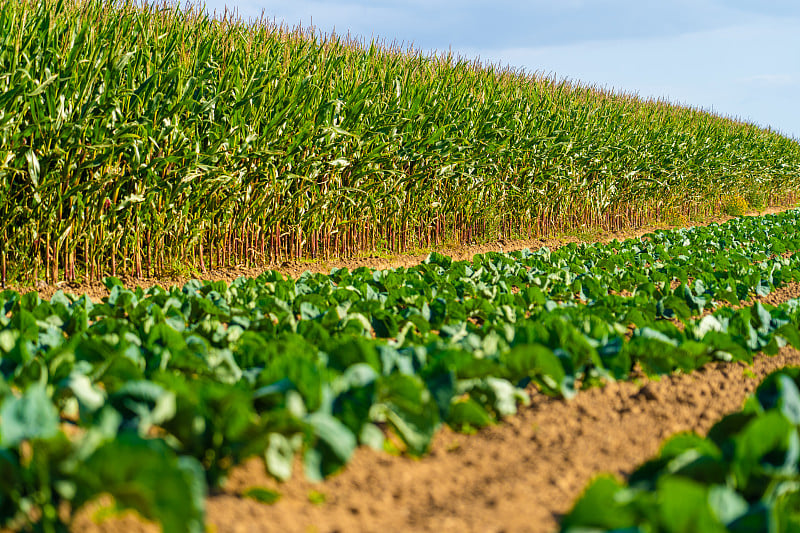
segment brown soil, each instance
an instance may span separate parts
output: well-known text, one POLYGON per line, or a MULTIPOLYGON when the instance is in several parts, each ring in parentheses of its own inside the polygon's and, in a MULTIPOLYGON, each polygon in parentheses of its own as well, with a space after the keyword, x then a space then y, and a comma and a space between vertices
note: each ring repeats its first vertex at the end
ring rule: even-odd
MULTIPOLYGON (((297 463, 294 478, 283 485, 266 476, 261 459, 254 459, 235 469, 223 493, 207 498, 208 530, 221 532, 292 531, 304 532, 395 531, 434 531, 438 533, 472 531, 552 531, 589 481, 600 472, 611 472, 623 477, 656 453, 664 439, 680 431, 705 432, 725 414, 738 410, 763 377, 777 368, 800 364, 800 351, 786 346, 777 357, 757 356, 753 365, 714 363, 690 374, 674 374, 654 381, 643 377, 631 382, 617 382, 584 391, 571 401, 550 398, 532 390, 532 404, 503 422, 472 435, 459 434, 445 428, 436 435, 430 454, 418 460, 360 447, 344 470, 321 484, 306 481, 297 463), (271 506, 240 496, 250 487, 264 487, 280 493, 280 500, 271 506)), ((156 525, 143 522, 131 513, 102 520, 98 517, 108 514, 108 500, 79 512, 72 531, 157 531, 156 525)), ((601 241, 639 236, 657 228, 651 227, 582 239, 577 237, 489 244, 442 250, 458 260, 491 250, 551 247, 582 240, 601 241)), ((421 255, 388 259, 368 258, 328 263, 286 263, 277 270, 295 276, 305 270, 328 271, 331 267, 386 267, 414 265, 425 257, 421 255)), ((800 284, 790 284, 759 300, 774 305, 800 294, 800 284)), ((256 270, 243 269, 209 273, 209 279, 232 279, 237 276, 259 274, 256 270)), ((68 288, 100 299, 106 292, 98 286, 68 288)), ((143 285, 165 280, 138 280, 143 285)), ((168 281, 181 284, 182 278, 168 281)))
MULTIPOLYGON (((427 253, 413 253, 386 257, 374 255, 326 261, 286 261, 279 264, 266 265, 262 268, 241 266, 211 270, 197 276, 205 280, 223 280, 229 282, 241 276, 250 277, 258 276, 266 269, 276 270, 284 275, 296 278, 306 271, 318 273, 329 273, 332 268, 347 268, 351 270, 361 267, 380 269, 415 266, 427 257, 427 253)), ((445 246, 435 250, 456 260, 471 260, 474 255, 489 252, 521 250, 527 248, 533 250, 546 246, 552 249, 574 242, 607 242, 638 237, 659 229, 673 229, 679 226, 664 224, 658 224, 616 231, 598 231, 542 238, 492 241, 488 243, 445 246)), ((60 282, 52 286, 40 281, 36 288, 42 298, 49 298, 58 290, 78 294, 86 294, 97 302, 109 294, 101 282, 83 283, 60 282)), ((122 281, 129 287, 140 286, 146 288, 154 285, 169 286, 175 285, 181 286, 191 278, 183 275, 149 278, 121 277, 122 281)), ((772 207, 759 211, 746 213, 752 216, 772 214, 784 211, 792 207, 772 207)), ((714 216, 694 225, 705 225, 724 222, 736 217, 726 216, 714 216)), ((24 293, 33 288, 13 285, 9 287, 24 293)))
POLYGON ((208 520, 220 531, 431 531, 442 532, 485 531, 555 531, 558 517, 567 511, 591 478, 601 472, 611 472, 623 476, 656 453, 664 438, 681 431, 705 432, 721 417, 740 408, 744 399, 767 373, 783 366, 800 364, 800 351, 785 348, 777 358, 758 357, 751 373, 744 364, 710 364, 696 373, 667 376, 658 381, 621 382, 582 392, 571 402, 535 395, 531 406, 499 425, 469 437, 444 430, 438 435, 430 456, 417 460, 360 449, 346 471, 322 484, 313 484, 297 479, 281 487, 265 477, 260 462, 255 461, 237 470, 229 482, 228 493, 209 499, 208 520), (236 495, 249 486, 267 486, 280 491, 284 497, 275 505, 263 505, 236 495), (325 504, 311 504, 307 496, 312 489, 327 496, 325 504))
MULTIPOLYGON (((534 532, 555 531, 560 516, 567 511, 591 478, 604 471, 624 476, 656 453, 664 439, 681 431, 704 433, 725 414, 738 410, 763 377, 778 368, 800 364, 800 351, 786 346, 776 357, 757 356, 753 365, 713 363, 691 374, 675 374, 656 380, 640 379, 635 382, 617 382, 581 392, 574 400, 566 401, 534 393, 531 405, 502 423, 468 436, 444 429, 438 433, 429 455, 419 460, 360 447, 345 470, 322 483, 310 483, 299 474, 283 485, 266 476, 261 460, 252 460, 234 470, 224 493, 207 499, 209 531, 228 532, 265 532, 434 531, 438 533, 474 531, 534 532), (239 495, 249 487, 265 487, 280 492, 281 498, 275 505, 262 504, 239 495)), ((73 531, 156 531, 155 526, 138 521, 130 514, 96 523, 97 509, 79 514, 73 531)))
POLYGON ((788 301, 788 300, 800 297, 800 283, 796 282, 792 282, 777 288, 765 296, 759 296, 754 298, 754 301, 743 302, 742 307, 751 305, 757 301, 766 304, 776 306, 788 301))

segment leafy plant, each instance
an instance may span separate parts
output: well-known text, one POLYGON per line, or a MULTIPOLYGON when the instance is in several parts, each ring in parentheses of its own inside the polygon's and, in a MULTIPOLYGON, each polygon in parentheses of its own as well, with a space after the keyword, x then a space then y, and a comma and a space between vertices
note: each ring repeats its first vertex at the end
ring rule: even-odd
MULTIPOLYGON (((740 195, 728 194, 724 194, 721 198, 722 210, 725 214, 733 216, 742 216, 750 207, 746 199, 740 195)), ((751 194, 750 196, 755 196, 755 194, 751 194)))
POLYGON ((800 368, 786 368, 769 375, 739 413, 729 415, 713 426, 706 438, 691 434, 679 434, 666 441, 657 457, 638 468, 624 484, 609 476, 601 476, 592 482, 562 521, 562 531, 608 530, 667 531, 793 531, 800 527, 800 446, 800 368))
MULTIPOLYGON (((695 369, 710 361, 751 361, 755 352, 775 353, 786 344, 800 346, 800 303, 794 299, 777 306, 762 305, 757 298, 800 278, 800 212, 790 211, 771 216, 738 218, 721 225, 656 232, 642 238, 604 244, 571 244, 558 249, 484 254, 463 262, 435 253, 415 267, 381 271, 336 269, 328 275, 306 273, 295 281, 271 270, 256 278, 240 278, 231 283, 190 281, 182 287, 128 290, 117 278, 105 279, 110 294, 100 302, 59 292, 46 302, 35 293, 0 291, 0 526, 54 529, 66 527, 73 512, 103 492, 110 492, 118 506, 130 508, 171 528, 180 523, 190 531, 202 525, 203 493, 221 489, 230 470, 253 456, 262 458, 266 471, 280 481, 291 477, 298 456, 308 479, 320 480, 342 469, 360 444, 405 455, 424 455, 441 424, 470 433, 512 414, 529 400, 526 389, 531 383, 547 394, 570 398, 581 388, 613 379, 628 379, 635 365, 650 375, 695 369)), ((794 407, 778 380, 763 388, 758 400, 791 414, 794 407)), ((694 488, 678 484, 671 490, 698 495, 694 488)), ((755 462, 736 472, 750 480, 755 462)))

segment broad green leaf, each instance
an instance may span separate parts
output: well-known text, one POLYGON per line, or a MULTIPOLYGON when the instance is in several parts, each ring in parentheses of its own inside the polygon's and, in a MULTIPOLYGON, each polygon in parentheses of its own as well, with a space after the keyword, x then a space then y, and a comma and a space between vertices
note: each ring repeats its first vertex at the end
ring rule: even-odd
MULTIPOLYGON (((672 533, 713 532, 725 532, 726 528, 712 509, 710 501, 709 489, 693 481, 682 479, 678 477, 666 476, 659 480, 658 491, 659 517, 665 531, 672 533)), ((720 501, 715 495, 714 503, 718 504, 722 503, 727 504, 729 500, 720 501)), ((726 508, 721 510, 726 513, 730 510, 726 508)))
POLYGON ((263 487, 249 487, 242 492, 242 496, 256 501, 260 503, 270 505, 276 503, 281 498, 281 494, 274 490, 263 487))
POLYGON ((268 446, 265 455, 265 465, 268 472, 278 480, 285 481, 291 477, 292 473, 292 468, 295 455, 301 444, 297 438, 290 438, 278 433, 271 433, 268 438, 268 446))
POLYGON ((600 476, 593 480, 576 502, 571 510, 561 521, 561 531, 568 532, 619 530, 635 526, 637 522, 637 517, 633 508, 627 505, 626 501, 629 497, 621 483, 611 476, 600 476))
POLYGON ((337 470, 349 460, 357 445, 356 437, 347 427, 332 416, 319 412, 307 415, 306 422, 311 428, 316 439, 314 445, 305 452, 305 466, 306 474, 311 480, 320 481, 337 470))
POLYGON ((491 424, 492 419, 486 409, 471 398, 454 401, 450 407, 447 422, 454 430, 462 430, 466 428, 481 428, 491 424))
POLYGON ((120 434, 117 438, 101 446, 86 460, 80 474, 82 482, 77 501, 82 504, 102 493, 109 493, 118 505, 124 508, 132 508, 147 518, 159 521, 165 531, 186 532, 204 532, 205 496, 206 489, 202 467, 193 459, 186 457, 177 457, 162 441, 155 439, 143 439, 134 434, 120 434))
POLYGON ((427 451, 434 434, 439 425, 439 419, 438 408, 432 396, 421 380, 416 376, 400 374, 395 374, 382 378, 378 384, 378 405, 380 411, 398 435, 408 447, 408 451, 413 455, 421 455, 427 451))
POLYGON ((756 392, 755 397, 761 405, 762 409, 767 410, 778 408, 790 422, 796 425, 800 425, 800 395, 797 384, 800 380, 800 368, 786 368, 773 373, 763 380, 756 392))
POLYGON ((54 436, 58 433, 59 416, 57 410, 51 402, 43 386, 37 385, 31 385, 21 397, 7 396, 0 407, 0 446, 7 447, 18 446, 22 441, 34 439, 47 439, 54 436))
POLYGON ((741 517, 749 511, 749 503, 738 493, 729 486, 715 485, 710 488, 708 496, 709 503, 712 510, 720 522, 727 525, 741 517))

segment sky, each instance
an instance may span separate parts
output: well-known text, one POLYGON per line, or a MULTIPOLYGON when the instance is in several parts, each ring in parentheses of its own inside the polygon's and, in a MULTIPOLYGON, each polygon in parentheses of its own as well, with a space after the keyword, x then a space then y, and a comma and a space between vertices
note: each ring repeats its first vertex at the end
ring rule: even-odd
POLYGON ((424 51, 451 51, 456 55, 590 85, 649 98, 658 98, 751 122, 800 140, 800 3, 795 0, 496 0, 492 1, 378 0, 205 0, 208 12, 235 9, 243 19, 265 17, 293 26, 313 24, 320 32, 357 35, 367 43, 374 40, 400 43, 424 51))

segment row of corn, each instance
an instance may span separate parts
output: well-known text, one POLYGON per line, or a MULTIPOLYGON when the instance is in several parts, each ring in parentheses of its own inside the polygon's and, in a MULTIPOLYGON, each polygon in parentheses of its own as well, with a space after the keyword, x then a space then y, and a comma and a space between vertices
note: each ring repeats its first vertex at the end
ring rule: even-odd
POLYGON ((280 26, 265 19, 245 21, 230 15, 209 17, 198 7, 102 0, 18 0, 0 3, 0 272, 2 279, 93 280, 108 274, 156 275, 182 265, 202 270, 238 264, 259 265, 292 258, 346 256, 370 250, 398 251, 441 244, 543 234, 581 227, 617 228, 654 221, 707 215, 725 209, 727 197, 754 207, 792 199, 800 178, 800 143, 749 124, 660 101, 651 101, 447 55, 431 55, 393 45, 280 26))

